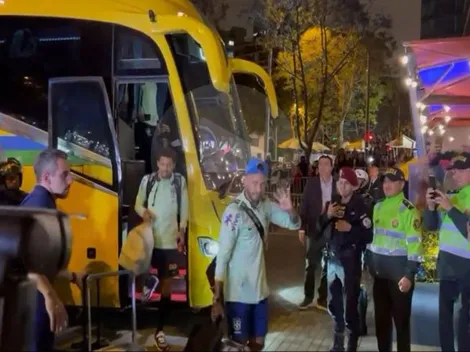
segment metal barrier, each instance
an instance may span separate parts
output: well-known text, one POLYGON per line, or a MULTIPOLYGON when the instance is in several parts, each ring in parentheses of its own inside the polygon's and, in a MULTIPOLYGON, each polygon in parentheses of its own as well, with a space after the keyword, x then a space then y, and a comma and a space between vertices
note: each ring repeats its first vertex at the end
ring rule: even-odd
POLYGON ((86 351, 91 351, 105 347, 109 345, 105 342, 102 343, 101 336, 101 323, 100 302, 100 280, 104 278, 116 276, 117 277, 124 276, 128 276, 132 282, 131 289, 132 321, 132 332, 131 336, 133 345, 135 343, 137 327, 136 314, 136 305, 135 290, 136 286, 135 281, 135 275, 132 271, 125 270, 120 271, 106 272, 86 275, 83 279, 83 283, 82 300, 84 309, 87 315, 87 319, 83 323, 83 341, 79 344, 84 350, 86 345, 86 351), (96 342, 92 344, 92 323, 91 300, 91 287, 90 282, 96 279, 96 286, 97 290, 96 295, 97 300, 96 305, 98 309, 97 314, 97 331, 96 342))

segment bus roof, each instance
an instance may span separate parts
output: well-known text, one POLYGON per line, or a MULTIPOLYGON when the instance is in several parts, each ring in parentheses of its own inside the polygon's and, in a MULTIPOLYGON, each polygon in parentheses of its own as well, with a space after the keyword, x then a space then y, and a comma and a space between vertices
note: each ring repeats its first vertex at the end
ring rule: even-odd
POLYGON ((188 32, 202 47, 208 64, 210 76, 216 89, 225 92, 229 91, 231 74, 219 34, 210 26, 204 20, 192 3, 187 0, 93 0, 67 1, 43 0, 39 3, 35 0, 1 0, 0 5, 0 16, 24 16, 47 17, 68 18, 112 23, 122 25, 139 31, 150 36, 182 32, 188 32), (154 14, 156 18, 151 18, 150 11, 154 14))
POLYGON ((199 21, 203 21, 193 4, 186 0, 92 0, 70 1, 43 0, 39 3, 34 0, 24 0, 20 1, 10 0, 4 0, 0 5, 0 15, 42 16, 72 18, 99 21, 123 24, 138 29, 145 31, 148 27, 146 23, 150 24, 149 15, 149 9, 155 13, 157 22, 159 15, 185 15, 193 18, 199 21), (146 20, 142 21, 144 17, 146 20))

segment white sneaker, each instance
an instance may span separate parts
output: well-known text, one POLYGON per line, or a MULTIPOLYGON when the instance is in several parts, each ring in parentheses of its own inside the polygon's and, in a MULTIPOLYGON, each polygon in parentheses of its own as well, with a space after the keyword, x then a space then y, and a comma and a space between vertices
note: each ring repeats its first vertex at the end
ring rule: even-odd
POLYGON ((165 335, 163 331, 158 331, 160 332, 156 332, 154 336, 155 341, 155 345, 158 351, 163 352, 170 351, 170 348, 166 341, 166 339, 165 335))

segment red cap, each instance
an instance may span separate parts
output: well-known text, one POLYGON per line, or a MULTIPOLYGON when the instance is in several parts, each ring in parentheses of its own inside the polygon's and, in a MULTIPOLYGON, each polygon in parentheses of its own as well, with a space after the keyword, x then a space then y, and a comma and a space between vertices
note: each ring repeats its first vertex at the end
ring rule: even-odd
POLYGON ((351 185, 355 187, 359 185, 358 179, 356 174, 354 170, 352 168, 348 167, 344 167, 340 169, 339 177, 348 181, 351 185))

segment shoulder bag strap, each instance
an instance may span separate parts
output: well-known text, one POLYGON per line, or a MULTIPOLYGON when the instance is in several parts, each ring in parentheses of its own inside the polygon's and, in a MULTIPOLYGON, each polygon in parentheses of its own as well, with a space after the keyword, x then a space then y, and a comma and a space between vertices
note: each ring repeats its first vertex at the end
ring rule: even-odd
POLYGON ((243 202, 239 200, 234 200, 233 203, 237 204, 250 218, 253 222, 262 240, 265 236, 265 231, 263 226, 261 222, 258 217, 251 208, 250 208, 243 202))

